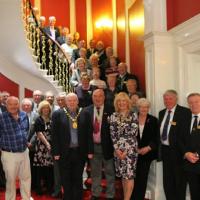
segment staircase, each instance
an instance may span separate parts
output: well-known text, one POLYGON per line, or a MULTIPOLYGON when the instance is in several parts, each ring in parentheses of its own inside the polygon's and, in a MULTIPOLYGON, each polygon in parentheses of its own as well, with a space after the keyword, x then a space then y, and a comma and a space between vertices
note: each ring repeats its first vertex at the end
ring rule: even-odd
MULTIPOLYGON (((1 36, 0 39, 0 72, 5 76, 19 85, 20 98, 23 98, 25 88, 32 90, 39 89, 43 91, 51 90, 55 95, 59 92, 64 91, 68 92, 70 90, 69 86, 68 75, 68 64, 65 59, 65 55, 63 55, 61 50, 57 47, 58 51, 62 57, 57 58, 58 53, 52 52, 55 59, 56 63, 50 63, 55 69, 56 67, 55 73, 50 73, 49 66, 44 67, 45 60, 41 61, 38 54, 40 49, 36 47, 40 44, 33 36, 39 34, 39 27, 37 26, 37 22, 32 23, 34 18, 30 2, 27 0, 2 0, 0 3, 1 36), (35 25, 33 28, 33 24, 35 25)), ((44 36, 45 40, 49 36, 44 36)), ((40 46, 41 50, 44 47, 40 46)), ((6 85, 5 88, 6 91, 6 85)))

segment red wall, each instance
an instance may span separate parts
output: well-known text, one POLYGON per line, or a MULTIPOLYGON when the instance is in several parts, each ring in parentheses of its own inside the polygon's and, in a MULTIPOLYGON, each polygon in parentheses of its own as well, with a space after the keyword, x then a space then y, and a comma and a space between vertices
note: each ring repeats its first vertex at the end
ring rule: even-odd
MULTIPOLYGON (((130 68, 132 73, 138 76, 140 83, 141 88, 144 92, 145 90, 145 55, 144 44, 143 40, 139 39, 144 35, 144 27, 142 28, 138 28, 133 26, 129 23, 129 27, 130 43, 130 68)), ((136 1, 133 6, 129 9, 128 14, 129 12, 129 22, 137 16, 142 14, 144 11, 143 0, 136 0, 136 1)))
POLYGON ((32 98, 33 94, 33 91, 26 88, 24 90, 24 97, 27 98, 32 98))
POLYGON ((125 43, 126 43, 125 38, 125 0, 117 0, 116 3, 116 7, 117 23, 117 54, 121 61, 125 61, 125 48, 126 50, 125 43), (123 23, 124 21, 124 25, 123 27, 123 23))
POLYGON ((183 22, 200 13, 200 1, 198 0, 167 0, 167 26, 168 30, 183 22))
POLYGON ((19 97, 19 85, 16 83, 12 81, 5 76, 1 73, 0 74, 0 91, 5 91, 9 92, 11 96, 14 96, 19 97))
POLYGON ((80 34, 80 39, 84 39, 86 42, 87 44, 87 27, 86 10, 86 0, 76 0, 76 5, 75 3, 76 7, 76 32, 77 30, 80 34))
POLYGON ((60 1, 52 0, 42 0, 41 3, 41 15, 45 16, 47 20, 46 20, 48 24, 48 20, 49 16, 55 16, 57 20, 56 25, 57 26, 65 26, 70 27, 70 21, 69 4, 69 0, 58 0, 60 1))
POLYGON ((97 28, 95 26, 95 22, 101 18, 106 16, 108 18, 112 19, 112 0, 93 0, 91 1, 92 5, 92 16, 93 30, 93 34, 94 38, 98 41, 98 40, 102 40, 104 42, 105 46, 112 46, 112 36, 113 38, 112 32, 112 28, 107 28, 103 29, 97 28))

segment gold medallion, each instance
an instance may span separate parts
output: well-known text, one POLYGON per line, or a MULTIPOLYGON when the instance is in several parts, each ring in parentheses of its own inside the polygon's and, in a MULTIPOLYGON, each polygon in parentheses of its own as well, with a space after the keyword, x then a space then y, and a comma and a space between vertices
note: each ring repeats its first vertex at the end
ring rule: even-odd
POLYGON ((72 127, 75 129, 77 129, 78 125, 77 126, 77 121, 73 121, 72 123, 72 127))

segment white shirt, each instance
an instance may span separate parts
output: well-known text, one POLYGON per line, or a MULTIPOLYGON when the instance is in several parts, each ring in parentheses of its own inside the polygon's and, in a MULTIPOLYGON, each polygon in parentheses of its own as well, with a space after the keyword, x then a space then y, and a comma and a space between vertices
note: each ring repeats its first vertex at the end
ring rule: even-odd
POLYGON ((56 39, 55 36, 55 29, 50 27, 51 37, 54 41, 56 39))
MULTIPOLYGON (((173 121, 174 114, 175 112, 176 106, 174 107, 169 111, 171 111, 170 115, 169 126, 168 124, 167 135, 167 140, 165 140, 163 141, 161 136, 161 143, 165 145, 169 145, 169 140, 168 135, 169 137, 169 131, 171 127, 171 125, 173 121)), ((161 124, 160 131, 160 135, 162 136, 164 126, 168 113, 169 110, 167 108, 163 119, 161 124)))
POLYGON ((96 86, 96 87, 104 89, 106 88, 106 85, 105 81, 99 79, 97 80, 93 79, 90 81, 90 85, 96 86))
POLYGON ((64 42, 61 46, 61 47, 68 57, 68 59, 70 62, 71 64, 71 60, 72 54, 74 49, 77 49, 77 46, 73 44, 69 45, 65 43, 64 42))
POLYGON ((144 128, 144 124, 140 125, 139 123, 139 128, 140 140, 142 137, 144 128))

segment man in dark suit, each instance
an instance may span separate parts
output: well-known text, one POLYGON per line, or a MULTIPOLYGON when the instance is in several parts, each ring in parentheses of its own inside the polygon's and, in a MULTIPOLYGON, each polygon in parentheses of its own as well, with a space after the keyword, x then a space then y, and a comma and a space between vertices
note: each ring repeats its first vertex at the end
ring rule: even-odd
POLYGON ((50 16, 49 19, 49 26, 48 26, 43 29, 45 33, 49 35, 53 40, 57 40, 55 39, 60 36, 59 30, 56 26, 55 28, 56 18, 54 16, 50 16))
POLYGON ((80 59, 80 55, 79 52, 81 48, 85 48, 86 46, 85 40, 80 40, 78 43, 78 48, 73 50, 72 55, 71 62, 74 63, 75 63, 75 62, 79 57, 80 59))
POLYGON ((52 118, 52 148, 54 159, 59 161, 59 165, 61 174, 62 183, 64 190, 64 200, 82 200, 83 189, 82 182, 82 175, 84 167, 85 161, 87 157, 92 158, 93 149, 92 136, 86 131, 91 129, 90 125, 88 122, 89 117, 87 113, 78 108, 78 100, 77 95, 73 93, 69 93, 66 97, 66 108, 60 109, 54 112, 52 118))
POLYGON ((184 168, 186 172, 190 190, 191 198, 191 200, 199 200, 200 198, 200 191, 199 193, 200 185, 200 157, 199 159, 200 153, 200 93, 191 93, 187 98, 188 104, 190 108, 191 112, 187 119, 184 123, 186 123, 186 130, 180 141, 180 147, 182 151, 184 160, 184 168))
POLYGON ((65 43, 66 43, 66 37, 69 33, 69 29, 67 27, 63 27, 61 33, 61 35, 60 36, 56 38, 57 42, 61 45, 65 43))
POLYGON ((184 134, 185 128, 185 122, 189 113, 189 109, 178 105, 177 102, 177 92, 174 90, 167 90, 163 96, 164 104, 167 107, 159 112, 160 137, 161 153, 161 158, 163 162, 163 184, 165 195, 167 200, 185 200, 186 194, 186 178, 185 174, 183 170, 183 160, 180 148, 178 148, 178 141, 180 140, 181 134, 184 134))
POLYGON ((87 48, 86 56, 88 60, 89 59, 91 55, 95 53, 97 50, 95 46, 96 46, 96 43, 94 39, 91 39, 89 42, 89 48, 87 48))
POLYGON ((114 199, 114 195, 115 191, 114 188, 115 176, 113 158, 113 145, 110 136, 110 130, 109 125, 108 118, 112 113, 112 111, 104 105, 105 96, 103 89, 97 89, 93 92, 92 99, 94 104, 85 108, 86 112, 88 112, 90 117, 86 124, 92 126, 92 129, 87 129, 88 133, 93 135, 94 151, 94 156, 90 161, 91 167, 92 189, 92 200, 96 200, 99 199, 102 188, 101 187, 102 163, 104 167, 104 171, 107 183, 106 198, 109 199, 114 199))
POLYGON ((127 64, 123 62, 121 62, 120 64, 119 62, 118 69, 119 75, 117 77, 117 89, 120 91, 126 92, 127 94, 127 88, 126 86, 127 80, 132 79, 136 80, 137 84, 137 86, 136 90, 139 91, 139 81, 137 76, 133 74, 131 74, 127 72, 127 64))

